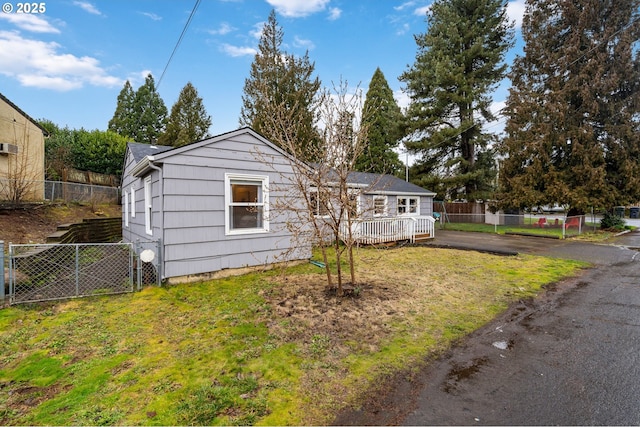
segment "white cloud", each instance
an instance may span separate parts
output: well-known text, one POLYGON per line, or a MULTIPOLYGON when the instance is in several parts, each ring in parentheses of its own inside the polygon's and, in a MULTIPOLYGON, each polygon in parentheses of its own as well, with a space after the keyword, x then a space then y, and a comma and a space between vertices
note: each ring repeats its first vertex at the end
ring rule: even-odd
POLYGON ((410 29, 410 25, 407 23, 403 23, 396 31, 396 35, 400 35, 399 36, 406 34, 410 29))
POLYGON ((496 116, 496 120, 486 123, 484 127, 489 132, 498 134, 503 132, 505 124, 505 118, 502 113, 502 111, 506 105, 506 100, 500 101, 493 101, 490 107, 490 111, 496 116))
POLYGON ((342 10, 338 8, 331 8, 329 11, 329 17, 328 19, 332 21, 336 20, 340 18, 342 13, 342 10))
POLYGON ((45 19, 38 15, 32 14, 12 14, 0 13, 0 20, 6 20, 20 29, 27 31, 39 33, 52 33, 59 34, 61 31, 54 27, 45 19))
POLYGON ((410 105, 411 101, 411 99, 407 93, 400 89, 395 91, 394 92, 394 97, 398 105, 403 111, 410 105))
POLYGON ((266 0, 271 6, 275 8, 277 12, 287 17, 304 17, 317 12, 323 11, 330 0, 266 0))
POLYGON ((300 37, 296 36, 295 35, 293 45, 298 48, 304 48, 308 50, 312 50, 315 48, 315 44, 310 40, 302 39, 300 37))
POLYGON ((207 32, 210 34, 215 35, 225 35, 231 32, 237 30, 229 24, 223 21, 217 29, 208 30, 207 32))
POLYGON ((240 47, 227 44, 222 44, 221 50, 228 55, 234 57, 248 56, 252 56, 256 54, 257 50, 251 47, 240 47))
POLYGON ((415 9, 413 13, 418 16, 425 16, 429 13, 431 9, 431 5, 426 5, 428 6, 423 6, 415 9))
POLYGON ((259 40, 261 37, 263 33, 264 27, 266 23, 267 22, 262 21, 255 24, 254 25, 254 29, 249 32, 250 35, 254 38, 259 40))
MULTIPOLYGON (((141 85, 145 82, 146 78, 149 74, 153 74, 151 70, 146 69, 141 71, 130 73, 128 78, 125 80, 128 80, 134 89, 140 86, 141 85)), ((123 80, 122 85, 124 85, 124 81, 123 80)))
POLYGON ((148 12, 139 12, 140 14, 149 18, 154 21, 158 21, 162 20, 162 17, 154 13, 148 12))
POLYGON ((409 1, 404 3, 399 6, 395 6, 394 9, 394 10, 399 11, 415 6, 416 2, 414 1, 409 1))
POLYGON ((515 21, 515 26, 517 29, 521 28, 524 14, 525 10, 525 0, 517 0, 513 1, 510 1, 507 6, 507 13, 510 19, 515 21))
POLYGON ((17 80, 24 86, 36 87, 61 91, 66 91, 83 87, 86 84, 97 86, 115 87, 122 84, 124 80, 107 74, 96 59, 88 56, 78 57, 71 54, 59 53, 60 47, 59 43, 27 39, 16 33, 4 31, 0 31, 0 73, 17 80))
POLYGON ((79 7, 89 13, 102 16, 103 14, 92 4, 88 2, 84 1, 74 1, 73 4, 79 7))

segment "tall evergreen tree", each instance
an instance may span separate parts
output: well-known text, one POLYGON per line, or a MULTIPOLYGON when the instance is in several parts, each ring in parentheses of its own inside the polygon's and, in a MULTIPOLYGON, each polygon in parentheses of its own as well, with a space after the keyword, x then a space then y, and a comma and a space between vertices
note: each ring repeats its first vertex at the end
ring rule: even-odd
POLYGON ((367 91, 362 114, 362 121, 367 130, 367 143, 364 153, 357 159, 356 170, 377 173, 387 173, 396 174, 401 171, 402 165, 397 154, 393 149, 397 147, 401 138, 400 125, 402 114, 385 77, 381 70, 377 68, 373 75, 367 91))
POLYGON ((118 96, 116 109, 113 117, 108 124, 108 130, 115 132, 126 137, 130 137, 134 135, 137 125, 134 114, 135 93, 129 81, 127 80, 118 96))
POLYGON ((282 51, 283 31, 278 25, 273 9, 264 27, 256 55, 250 69, 250 76, 245 81, 240 121, 240 126, 249 126, 269 139, 279 141, 284 137, 297 141, 301 148, 300 152, 305 157, 311 156, 320 141, 315 126, 317 107, 316 96, 320 87, 320 79, 312 77, 316 65, 310 61, 307 52, 300 58, 282 51), (289 125, 285 127, 273 125, 273 117, 283 117, 285 114, 288 118, 289 125))
POLYGON ((406 85, 406 90, 411 100, 406 116, 404 133, 408 137, 405 145, 410 151, 421 155, 415 169, 420 175, 415 182, 424 186, 440 180, 447 194, 441 196, 457 197, 460 192, 466 199, 483 198, 491 183, 486 181, 487 172, 479 169, 478 155, 490 142, 492 135, 483 131, 483 123, 496 119, 490 110, 492 100, 490 95, 506 72, 505 55, 512 43, 513 30, 506 13, 507 0, 435 0, 427 17, 427 32, 415 37, 418 48, 415 63, 399 77, 406 85))
POLYGON ((567 205, 578 210, 587 210, 593 207, 608 207, 640 201, 640 67, 640 55, 637 42, 640 37, 640 0, 528 0, 523 26, 525 45, 524 55, 516 58, 511 76, 513 84, 505 111, 507 116, 506 137, 501 148, 505 156, 500 174, 501 192, 499 196, 503 205, 514 207, 530 207, 549 204, 567 205))
POLYGON ((156 89, 154 80, 152 75, 148 74, 143 85, 139 87, 135 94, 133 108, 133 116, 136 120, 136 125, 132 135, 128 135, 134 138, 135 142, 148 143, 156 143, 159 137, 165 130, 167 119, 167 109, 162 99, 156 89))
POLYGON ((177 147, 191 143, 200 140, 209 135, 208 131, 212 123, 211 116, 208 115, 204 106, 202 98, 198 96, 198 92, 190 81, 182 89, 176 102, 172 107, 170 115, 168 119, 166 130, 159 138, 158 143, 162 145, 168 145, 177 147))

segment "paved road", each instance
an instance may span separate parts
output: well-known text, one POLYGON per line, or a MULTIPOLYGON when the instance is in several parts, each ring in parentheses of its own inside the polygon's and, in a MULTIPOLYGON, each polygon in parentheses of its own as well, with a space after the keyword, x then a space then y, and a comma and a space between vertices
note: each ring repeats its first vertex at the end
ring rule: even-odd
POLYGON ((640 233, 626 234, 607 244, 598 245, 567 241, 511 236, 496 236, 471 233, 439 232, 433 244, 452 247, 465 247, 500 252, 515 251, 586 260, 597 265, 577 278, 563 283, 540 298, 513 306, 508 312, 474 334, 410 380, 397 381, 389 393, 358 411, 354 411, 337 420, 352 424, 460 425, 640 425, 640 251, 640 233))

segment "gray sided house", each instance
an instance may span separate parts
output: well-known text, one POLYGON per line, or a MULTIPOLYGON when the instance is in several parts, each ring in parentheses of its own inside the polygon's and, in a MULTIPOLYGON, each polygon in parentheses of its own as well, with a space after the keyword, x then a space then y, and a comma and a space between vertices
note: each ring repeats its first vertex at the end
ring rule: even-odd
POLYGON ((373 217, 378 218, 404 216, 433 216, 433 200, 435 193, 411 183, 390 175, 383 175, 361 172, 351 172, 348 176, 348 185, 355 190, 359 190, 358 211, 362 217, 367 218, 373 217))
MULTIPOLYGON (((351 223, 343 221, 340 225, 340 238, 346 241, 350 240, 358 244, 380 244, 401 241, 408 241, 412 243, 434 238, 435 232, 433 213, 433 199, 435 193, 393 176, 359 172, 352 172, 347 175, 347 190, 352 201, 351 223)), ((329 209, 332 204, 331 200, 340 195, 331 191, 337 184, 329 177, 326 188, 316 190, 315 200, 318 207, 316 214, 327 221, 326 231, 335 230, 331 227, 334 216, 329 209)))
POLYGON ((300 245, 287 230, 286 223, 291 219, 286 212, 270 213, 269 206, 287 193, 288 177, 293 173, 286 153, 250 128, 243 128, 177 148, 130 143, 127 148, 122 179, 123 205, 123 239, 128 242, 160 241, 160 269, 162 279, 187 280, 191 277, 223 270, 271 264, 277 262, 311 258, 311 246, 300 245))

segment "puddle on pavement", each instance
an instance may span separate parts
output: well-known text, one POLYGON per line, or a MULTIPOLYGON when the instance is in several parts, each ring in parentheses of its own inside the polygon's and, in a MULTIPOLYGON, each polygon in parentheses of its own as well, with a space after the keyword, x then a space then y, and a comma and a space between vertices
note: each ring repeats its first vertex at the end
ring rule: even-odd
POLYGON ((512 340, 500 340, 502 341, 497 341, 492 343, 492 346, 497 348, 501 350, 511 350, 514 346, 514 341, 512 340))
POLYGON ((461 381, 471 378, 475 374, 480 371, 481 367, 488 362, 488 357, 483 357, 481 358, 477 358, 472 360, 469 365, 462 365, 454 364, 447 376, 443 389, 447 393, 454 393, 457 388, 457 384, 461 381))
POLYGON ((506 341, 497 341, 492 343, 493 346, 501 350, 507 350, 509 347, 509 343, 506 341))

